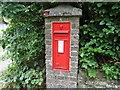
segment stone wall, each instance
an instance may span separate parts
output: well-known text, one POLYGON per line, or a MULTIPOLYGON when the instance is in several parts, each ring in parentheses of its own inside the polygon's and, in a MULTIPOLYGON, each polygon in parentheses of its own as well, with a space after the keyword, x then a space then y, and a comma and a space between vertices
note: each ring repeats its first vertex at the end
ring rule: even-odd
POLYGON ((47 88, 76 88, 77 86, 77 81, 78 65, 78 58, 79 42, 79 34, 78 36, 79 32, 79 17, 49 17, 45 18, 45 37, 46 53, 45 51, 46 57, 45 55, 46 61, 46 84, 47 88), (71 36, 70 55, 70 72, 58 71, 52 70, 52 22, 70 22, 71 24, 71 34, 70 38, 71 36))
POLYGON ((104 77, 104 73, 103 73, 99 71, 97 73, 97 77, 95 79, 91 78, 88 77, 85 72, 84 72, 80 70, 79 69, 78 80, 78 88, 115 88, 119 90, 120 90, 120 81, 116 80, 108 80, 105 78, 104 77))

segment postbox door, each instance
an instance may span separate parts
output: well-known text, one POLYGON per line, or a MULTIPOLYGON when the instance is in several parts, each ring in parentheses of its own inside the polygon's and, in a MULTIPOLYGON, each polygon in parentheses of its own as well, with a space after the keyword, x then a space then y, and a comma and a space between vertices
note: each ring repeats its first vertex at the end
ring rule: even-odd
POLYGON ((55 46, 56 44, 55 51, 55 57, 54 55, 55 59, 54 62, 55 69, 68 70, 69 68, 69 56, 68 58, 69 54, 69 51, 67 50, 69 46, 68 40, 55 40, 55 46))
POLYGON ((52 59, 53 65, 52 66, 53 70, 67 71, 68 73, 69 69, 70 59, 69 61, 70 57, 70 23, 64 23, 60 22, 62 23, 54 23, 53 26, 53 40, 52 38, 53 43, 52 48, 53 48, 52 53, 53 51, 52 55, 53 53, 53 61, 52 59), (61 30, 60 31, 59 33, 59 28, 56 29, 56 27, 59 27, 61 24, 64 28, 61 30), (56 26, 54 25, 59 25, 57 26, 56 26), (58 33, 55 32, 57 32, 58 30, 58 33), (61 31, 63 30, 63 32, 61 31), (65 28, 67 29, 64 29, 65 28))

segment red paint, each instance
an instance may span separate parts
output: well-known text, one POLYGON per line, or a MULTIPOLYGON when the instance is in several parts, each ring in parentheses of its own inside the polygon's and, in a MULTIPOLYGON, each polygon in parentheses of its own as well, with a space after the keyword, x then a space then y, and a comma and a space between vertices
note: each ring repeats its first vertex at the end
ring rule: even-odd
POLYGON ((64 71, 69 72, 70 70, 70 22, 53 22, 52 25, 52 69, 55 70, 64 71), (64 52, 59 52, 62 50, 60 49, 58 50, 58 42, 59 40, 63 40, 61 41, 65 44, 63 45, 59 45, 59 46, 63 46, 63 50, 62 51, 64 52))

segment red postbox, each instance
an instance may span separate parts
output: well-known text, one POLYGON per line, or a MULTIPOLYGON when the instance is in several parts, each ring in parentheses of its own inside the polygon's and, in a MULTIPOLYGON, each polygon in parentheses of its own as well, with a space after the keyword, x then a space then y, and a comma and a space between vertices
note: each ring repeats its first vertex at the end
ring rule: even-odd
POLYGON ((70 70, 70 22, 53 22, 52 25, 52 69, 55 70, 64 71, 69 72, 70 70))

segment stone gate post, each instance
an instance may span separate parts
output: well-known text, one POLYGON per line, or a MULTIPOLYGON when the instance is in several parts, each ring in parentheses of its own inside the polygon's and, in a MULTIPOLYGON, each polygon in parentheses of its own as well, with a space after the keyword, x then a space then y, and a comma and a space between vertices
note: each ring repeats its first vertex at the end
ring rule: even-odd
POLYGON ((82 14, 82 10, 69 5, 59 5, 57 7, 45 10, 44 14, 45 18, 45 42, 46 52, 45 50, 46 57, 45 55, 46 61, 46 87, 49 88, 76 88, 77 86, 77 82, 78 64, 78 59, 79 41, 79 18, 82 14))

